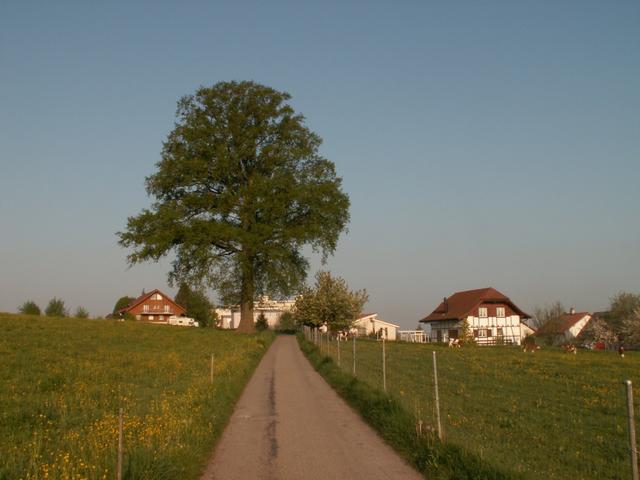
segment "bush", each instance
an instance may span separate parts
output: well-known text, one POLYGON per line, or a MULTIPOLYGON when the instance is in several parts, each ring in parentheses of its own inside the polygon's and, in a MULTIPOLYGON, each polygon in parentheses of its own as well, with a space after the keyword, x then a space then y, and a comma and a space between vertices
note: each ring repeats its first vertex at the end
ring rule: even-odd
POLYGON ((86 319, 89 318, 89 313, 84 307, 80 306, 78 306, 75 312, 74 317, 82 319, 86 319))
POLYGON ((19 313, 26 315, 41 315, 41 311, 38 305, 34 302, 30 300, 28 300, 23 303, 18 309, 19 313))
POLYGON ((61 299, 55 297, 50 300, 45 310, 45 315, 49 317, 67 317, 68 313, 65 306, 65 302, 61 299))
POLYGON ((295 320, 293 314, 290 312, 284 312, 280 317, 276 329, 277 332, 291 334, 296 332, 297 328, 295 320))
POLYGON ((268 329, 268 323, 265 315, 261 312, 256 321, 255 328, 259 331, 263 331, 268 329))

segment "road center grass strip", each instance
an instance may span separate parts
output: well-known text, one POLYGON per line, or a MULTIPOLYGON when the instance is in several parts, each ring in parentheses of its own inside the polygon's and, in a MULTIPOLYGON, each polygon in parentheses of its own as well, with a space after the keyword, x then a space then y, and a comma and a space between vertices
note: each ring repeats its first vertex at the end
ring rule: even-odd
POLYGON ((391 446, 411 464, 424 473, 427 478, 435 480, 453 479, 462 480, 497 480, 520 479, 520 475, 492 466, 478 456, 452 444, 438 442, 431 431, 419 435, 416 426, 416 418, 400 402, 368 384, 339 369, 332 359, 321 354, 316 346, 299 333, 298 340, 302 350, 314 367, 325 379, 382 437, 391 446))
POLYGON ((273 338, 272 334, 244 335, 228 331, 100 320, 56 319, 1 314, 0 322, 0 479, 110 479, 115 477, 119 408, 123 407, 125 430, 124 479, 183 479, 198 478, 245 385, 273 338), (212 385, 210 373, 212 352, 214 356, 214 376, 212 385))

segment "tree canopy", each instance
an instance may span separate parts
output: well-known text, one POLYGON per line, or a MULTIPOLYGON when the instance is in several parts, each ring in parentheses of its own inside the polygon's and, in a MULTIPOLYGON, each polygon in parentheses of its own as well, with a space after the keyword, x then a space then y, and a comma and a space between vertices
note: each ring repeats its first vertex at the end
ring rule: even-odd
POLYGON ((176 303, 184 307, 188 316, 195 319, 201 327, 214 326, 214 320, 213 305, 209 300, 204 292, 198 289, 191 289, 186 283, 182 283, 175 298, 176 303))
POLYGON ((223 302, 241 305, 240 331, 253 331, 253 301, 259 294, 290 295, 303 285, 309 263, 301 252, 305 244, 322 253, 324 259, 335 250, 339 235, 349 221, 349 198, 341 189, 341 180, 336 174, 334 163, 319 155, 320 137, 305 126, 304 117, 296 113, 288 102, 290 95, 256 83, 246 82, 224 82, 198 89, 195 94, 183 97, 178 103, 176 125, 165 141, 156 173, 146 179, 146 192, 156 200, 151 207, 128 219, 126 230, 118 233, 120 245, 132 249, 128 257, 130 264, 146 261, 156 261, 170 253, 175 255, 169 278, 170 283, 206 284, 217 289, 223 302))
POLYGON ((68 312, 65 305, 65 302, 61 299, 54 297, 49 302, 45 310, 45 315, 49 317, 68 317, 68 312))
POLYGON ((316 282, 313 288, 306 287, 295 301, 294 316, 297 323, 317 327, 326 324, 331 331, 337 331, 348 330, 361 312, 364 305, 368 299, 367 290, 351 291, 345 280, 339 277, 332 277, 330 272, 321 271, 317 273, 315 278, 316 282))
POLYGON ((39 306, 33 301, 32 300, 28 300, 23 303, 18 309, 19 313, 26 315, 41 315, 41 311, 39 306))
POLYGON ((119 298, 114 306, 113 312, 112 312, 115 316, 118 312, 118 311, 126 307, 131 304, 131 302, 136 298, 127 296, 124 296, 119 298))

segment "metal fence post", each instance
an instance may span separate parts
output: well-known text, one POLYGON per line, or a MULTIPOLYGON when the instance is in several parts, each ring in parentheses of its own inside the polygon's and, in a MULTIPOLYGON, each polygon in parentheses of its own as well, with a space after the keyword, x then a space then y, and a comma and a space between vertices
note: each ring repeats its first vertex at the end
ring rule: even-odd
POLYGON ((435 397, 436 415, 438 434, 439 440, 441 441, 443 440, 443 436, 441 420, 440 411, 438 381, 437 366, 436 353, 437 352, 433 351, 433 359, 434 377, 435 397))
POLYGON ((387 392, 386 379, 386 346, 385 348, 386 342, 384 336, 382 339, 382 362, 383 384, 383 389, 385 393, 387 392))
POLYGON ((118 448, 117 456, 116 477, 117 480, 122 480, 123 455, 124 444, 123 431, 123 410, 122 406, 119 410, 119 425, 118 448))
POLYGON ((632 470, 632 480, 639 480, 637 449, 634 415, 632 384, 631 380, 627 380, 623 383, 626 383, 627 399, 628 427, 629 433, 629 439, 630 455, 632 470))

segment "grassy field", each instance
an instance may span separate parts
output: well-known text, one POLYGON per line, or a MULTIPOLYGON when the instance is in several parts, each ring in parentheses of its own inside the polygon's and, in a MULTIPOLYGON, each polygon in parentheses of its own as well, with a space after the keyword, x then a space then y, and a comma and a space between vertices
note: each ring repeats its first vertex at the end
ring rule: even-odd
MULTIPOLYGON (((387 391, 416 421, 423 420, 424 428, 430 435, 435 426, 434 387, 432 352, 437 351, 439 386, 443 427, 446 441, 478 456, 482 461, 523 478, 532 479, 630 479, 627 428, 626 391, 622 383, 624 379, 631 379, 636 387, 640 386, 640 353, 630 352, 621 360, 615 352, 579 351, 577 355, 568 354, 558 349, 546 349, 526 354, 514 347, 472 347, 452 349, 432 345, 387 342, 387 391)), ((356 347, 357 379, 376 389, 382 389, 382 359, 381 342, 360 340, 356 347)), ((342 342, 341 364, 343 372, 351 374, 353 359, 350 344, 342 342)), ((327 350, 337 364, 337 344, 334 339, 327 350)), ((640 391, 638 387, 635 404, 637 413, 640 391)), ((326 354, 327 344, 321 350, 326 354)))
POLYGON ((115 475, 119 407, 123 407, 125 414, 125 479, 182 479, 197 478, 227 420, 242 389, 273 337, 268 334, 257 336, 240 335, 233 332, 99 320, 53 319, 0 314, 0 479, 112 479, 115 475), (213 352, 215 356, 213 385, 210 380, 210 357, 213 352))

